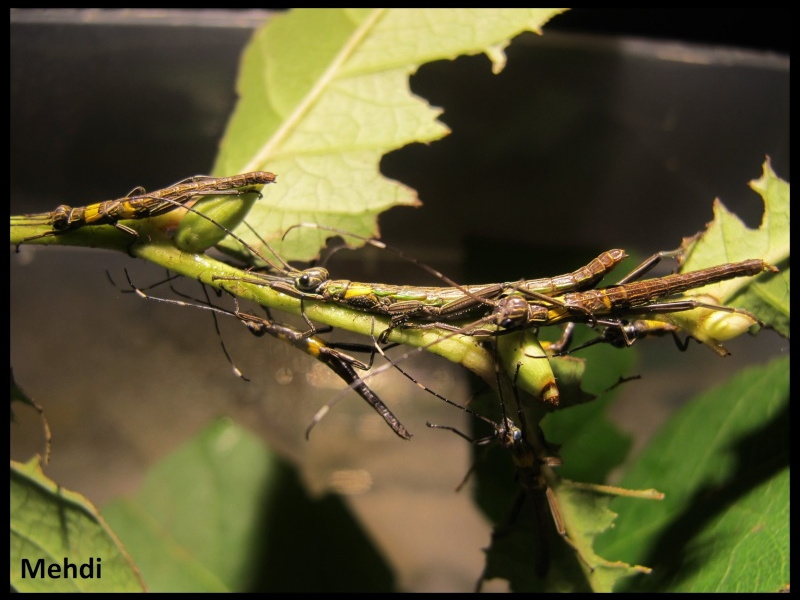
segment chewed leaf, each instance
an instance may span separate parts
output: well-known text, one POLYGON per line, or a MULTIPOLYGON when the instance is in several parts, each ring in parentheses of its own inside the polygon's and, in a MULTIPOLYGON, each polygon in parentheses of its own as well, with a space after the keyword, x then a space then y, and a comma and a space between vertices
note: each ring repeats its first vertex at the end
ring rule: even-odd
POLYGON ((536 500, 530 492, 522 503, 514 521, 505 529, 496 530, 487 553, 487 561, 482 580, 500 577, 508 580, 512 590, 519 592, 526 591, 569 592, 583 591, 610 592, 619 580, 640 573, 649 573, 648 568, 617 561, 609 561, 597 555, 593 550, 594 537, 613 526, 617 515, 607 507, 614 494, 649 499, 660 499, 664 496, 653 490, 629 490, 561 480, 552 488, 552 501, 556 503, 568 537, 564 539, 559 536, 543 493, 536 500))
POLYGON ((624 496, 642 499, 659 500, 663 499, 663 494, 651 489, 643 490, 629 490, 607 486, 580 483, 564 480, 557 487, 554 492, 558 500, 569 537, 575 546, 575 552, 579 553, 592 589, 597 592, 611 592, 618 580, 639 573, 650 573, 650 568, 637 565, 630 565, 621 561, 609 561, 596 554, 593 547, 596 536, 612 527, 617 515, 607 507, 613 496, 624 496))
POLYGON ((790 271, 789 267, 790 247, 789 237, 790 219, 790 197, 789 184, 778 177, 772 170, 768 159, 764 164, 762 177, 750 183, 750 187, 762 197, 765 209, 762 221, 758 229, 748 228, 737 216, 729 212, 719 199, 714 202, 714 219, 696 242, 691 245, 683 270, 689 271, 729 262, 735 262, 756 258, 761 259, 779 268, 778 274, 765 273, 755 278, 738 278, 696 290, 694 294, 708 294, 725 305, 743 308, 751 312, 782 335, 789 337, 789 293, 790 271))
MULTIPOLYGON (((306 221, 334 226, 367 237, 378 236, 376 216, 392 206, 420 204, 415 191, 380 174, 379 165, 382 155, 413 142, 429 142, 445 136, 449 130, 436 119, 441 112, 410 92, 408 77, 424 63, 466 54, 486 53, 498 73, 505 63, 503 49, 513 37, 524 31, 539 32, 542 25, 563 9, 453 10, 429 9, 298 9, 273 19, 256 33, 243 58, 238 83, 239 103, 230 122, 214 172, 228 174, 264 169, 278 174, 277 184, 270 187, 248 216, 248 223, 287 260, 308 260, 317 255, 329 233, 311 230, 294 231, 284 243, 280 238, 289 226, 306 221)), ((263 251, 264 247, 250 231, 241 226, 236 232, 263 251)), ((237 244, 225 241, 226 249, 236 251, 237 244)))

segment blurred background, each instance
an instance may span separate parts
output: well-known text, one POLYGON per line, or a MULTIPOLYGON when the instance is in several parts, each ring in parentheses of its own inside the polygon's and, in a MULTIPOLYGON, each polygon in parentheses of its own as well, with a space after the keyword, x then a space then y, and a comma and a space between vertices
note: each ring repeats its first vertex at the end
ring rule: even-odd
MULTIPOLYGON (((484 55, 426 64, 411 79, 412 91, 445 110, 441 118, 454 133, 428 146, 412 145, 385 156, 381 172, 418 190, 422 208, 394 208, 380 217, 382 239, 462 282, 500 281, 551 275, 575 269, 605 249, 621 247, 641 257, 674 247, 712 219, 712 201, 718 197, 753 228, 759 225, 763 205, 746 183, 759 177, 766 155, 778 176, 790 182, 788 12, 768 10, 576 10, 553 18, 542 36, 522 35, 509 46, 506 70, 494 76, 484 55)), ((338 381, 310 358, 272 339, 255 339, 236 323, 222 323, 222 336, 238 367, 253 380, 249 384, 233 376, 208 313, 146 302, 120 290, 126 267, 142 287, 164 277, 163 271, 125 256, 102 251, 26 246, 11 254, 11 363, 18 383, 45 408, 54 433, 54 455, 46 473, 64 486, 81 492, 98 505, 136 490, 147 469, 218 416, 230 415, 298 465, 312 491, 340 490, 397 571, 398 585, 406 591, 470 591, 480 570, 491 527, 465 494, 453 491, 471 464, 469 445, 456 436, 426 429, 426 420, 468 428, 464 415, 423 393, 392 370, 370 383, 416 437, 402 443, 355 394, 339 403, 306 441, 303 434, 312 415, 337 392, 338 381)), ((153 190, 210 170, 233 105, 238 60, 254 29, 276 14, 268 11, 13 10, 11 14, 11 214, 49 211, 59 204, 83 205, 123 195, 138 184, 153 190)), ((786 341, 766 332, 729 343, 733 356, 722 359, 698 345, 682 355, 666 339, 640 345, 636 370, 644 380, 621 389, 612 416, 641 445, 675 407, 749 364, 760 364, 789 348, 786 341)), ((421 271, 383 252, 339 252, 334 259, 339 276, 357 280, 431 284, 421 271)), ((471 385, 458 367, 425 357, 406 363, 417 379, 446 396, 465 403, 471 385)), ((11 458, 25 461, 42 447, 38 421, 25 412, 12 431, 11 458)))

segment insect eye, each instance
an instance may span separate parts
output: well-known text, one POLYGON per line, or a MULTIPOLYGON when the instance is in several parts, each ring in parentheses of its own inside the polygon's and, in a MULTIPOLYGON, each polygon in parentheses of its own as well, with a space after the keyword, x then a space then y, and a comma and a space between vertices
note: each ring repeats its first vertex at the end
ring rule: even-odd
POLYGON ((320 268, 313 268, 305 271, 296 278, 296 285, 302 292, 315 291, 324 281, 328 279, 328 274, 327 270, 320 268))
POLYGON ((302 288, 307 288, 309 284, 309 279, 308 275, 303 274, 305 275, 301 275, 298 279, 298 285, 302 288))

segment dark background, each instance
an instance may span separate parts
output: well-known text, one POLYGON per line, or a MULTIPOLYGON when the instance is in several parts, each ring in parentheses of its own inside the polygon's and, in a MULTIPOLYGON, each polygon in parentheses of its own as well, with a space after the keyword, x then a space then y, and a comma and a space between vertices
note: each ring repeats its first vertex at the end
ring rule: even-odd
POLYGON ((749 9, 739 8, 712 9, 708 8, 667 9, 663 8, 643 9, 599 9, 577 8, 558 16, 552 23, 552 28, 564 32, 635 36, 659 40, 680 40, 688 42, 725 45, 745 48, 765 50, 788 54, 790 49, 790 33, 791 13, 788 9, 758 8, 749 9))

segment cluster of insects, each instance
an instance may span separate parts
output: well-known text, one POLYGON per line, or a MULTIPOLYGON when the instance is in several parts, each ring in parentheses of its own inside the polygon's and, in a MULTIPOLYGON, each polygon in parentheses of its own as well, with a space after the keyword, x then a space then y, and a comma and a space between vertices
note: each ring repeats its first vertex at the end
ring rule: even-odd
MULTIPOLYGON (((431 394, 491 425, 492 436, 476 440, 450 427, 429 423, 429 427, 449 429, 477 444, 493 443, 507 450, 517 470, 522 495, 549 511, 558 534, 588 564, 567 533, 553 486, 558 479, 552 470, 563 462, 535 422, 527 416, 517 390, 530 394, 545 412, 562 408, 561 395, 548 360, 600 342, 624 348, 647 336, 670 335, 683 345, 691 336, 705 342, 718 353, 726 352, 720 343, 749 329, 759 319, 745 310, 724 305, 705 296, 687 296, 683 293, 735 278, 761 276, 778 270, 760 258, 646 279, 642 277, 664 258, 681 261, 685 248, 654 254, 612 286, 598 287, 604 278, 628 255, 621 249, 610 249, 574 271, 552 277, 464 286, 377 240, 364 238, 338 229, 303 222, 295 227, 312 227, 392 251, 438 277, 443 283, 438 287, 371 283, 332 278, 328 270, 320 266, 298 269, 281 260, 270 260, 234 233, 232 229, 197 210, 194 204, 204 198, 221 196, 233 201, 260 196, 263 187, 277 180, 273 173, 255 172, 227 177, 196 176, 151 193, 137 187, 124 197, 81 207, 59 206, 52 212, 18 217, 18 224, 50 228, 24 239, 20 243, 67 234, 85 227, 112 226, 130 237, 129 252, 140 240, 136 223, 181 208, 207 222, 223 236, 231 236, 269 268, 259 270, 246 265, 239 275, 215 275, 213 284, 229 292, 237 282, 262 286, 305 303, 333 304, 374 317, 388 324, 363 346, 334 344, 319 337, 325 332, 307 318, 305 331, 274 319, 269 312, 261 317, 241 310, 237 301, 233 309, 225 309, 207 300, 161 298, 147 293, 128 278, 129 288, 143 298, 201 309, 238 319, 253 335, 270 335, 308 354, 329 368, 377 412, 396 435, 406 441, 413 436, 367 382, 388 369, 397 369, 431 394), (428 350, 453 336, 468 336, 487 349, 493 359, 496 386, 513 390, 516 406, 510 410, 500 394, 500 420, 490 419, 421 385, 402 369, 402 362, 417 352, 428 350), (436 339, 368 372, 371 366, 351 356, 348 351, 363 350, 383 354, 395 329, 436 331, 436 339), (542 327, 565 326, 560 341, 543 347, 536 334, 542 327), (594 328, 596 337, 573 348, 572 334, 577 323, 594 328), (688 325, 671 317, 692 311, 700 315, 688 325)), ((309 430, 328 412, 333 400, 313 417, 309 430)))

